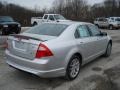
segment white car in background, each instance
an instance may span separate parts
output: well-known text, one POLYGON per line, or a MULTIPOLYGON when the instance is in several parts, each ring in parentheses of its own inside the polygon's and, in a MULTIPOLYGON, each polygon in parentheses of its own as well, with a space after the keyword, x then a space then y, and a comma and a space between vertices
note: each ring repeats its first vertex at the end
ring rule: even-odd
POLYGON ((96 18, 94 22, 94 24, 100 28, 102 27, 105 28, 109 28, 111 30, 120 28, 120 17, 111 17, 107 18, 101 17, 100 18, 96 18))
POLYGON ((71 21, 66 19, 61 15, 59 14, 44 14, 43 17, 32 17, 31 20, 31 25, 34 26, 40 24, 44 22, 58 22, 71 21))
POLYGON ((108 28, 112 29, 116 28, 120 28, 120 17, 109 17, 108 20, 109 24, 110 22, 110 27, 108 28))

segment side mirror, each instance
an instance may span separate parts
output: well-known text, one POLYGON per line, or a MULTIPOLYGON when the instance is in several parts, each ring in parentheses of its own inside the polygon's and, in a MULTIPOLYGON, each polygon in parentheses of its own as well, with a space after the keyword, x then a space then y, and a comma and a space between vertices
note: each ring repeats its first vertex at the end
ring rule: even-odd
POLYGON ((107 33, 106 32, 102 32, 101 31, 100 36, 107 36, 107 33))

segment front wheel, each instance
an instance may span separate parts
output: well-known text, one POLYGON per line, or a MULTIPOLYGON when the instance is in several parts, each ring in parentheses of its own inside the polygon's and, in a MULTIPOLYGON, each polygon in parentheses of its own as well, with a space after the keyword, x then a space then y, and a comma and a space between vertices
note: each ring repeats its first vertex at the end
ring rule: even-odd
POLYGON ((66 77, 65 75, 66 79, 70 80, 74 80, 78 75, 80 71, 80 67, 81 65, 79 56, 75 55, 70 59, 70 60, 69 64, 68 64, 66 72, 66 77))
POLYGON ((3 31, 1 29, 0 31, 0 35, 3 35, 3 31))
POLYGON ((109 43, 107 47, 106 51, 104 55, 105 57, 109 57, 111 55, 112 45, 109 43))

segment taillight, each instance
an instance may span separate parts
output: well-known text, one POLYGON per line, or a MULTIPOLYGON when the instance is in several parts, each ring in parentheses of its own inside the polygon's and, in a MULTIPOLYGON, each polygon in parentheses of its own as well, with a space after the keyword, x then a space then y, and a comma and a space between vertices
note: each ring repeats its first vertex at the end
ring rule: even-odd
POLYGON ((37 51, 35 59, 36 58, 40 58, 44 57, 53 56, 53 54, 49 49, 48 47, 43 44, 40 44, 37 51))

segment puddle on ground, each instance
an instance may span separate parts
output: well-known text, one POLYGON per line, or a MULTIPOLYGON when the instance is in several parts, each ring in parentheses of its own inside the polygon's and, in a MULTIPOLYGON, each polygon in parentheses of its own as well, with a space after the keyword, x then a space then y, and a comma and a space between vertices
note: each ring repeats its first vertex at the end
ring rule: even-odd
POLYGON ((92 70, 95 71, 102 71, 102 68, 100 67, 93 67, 92 70))

